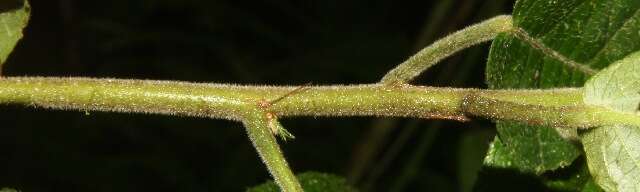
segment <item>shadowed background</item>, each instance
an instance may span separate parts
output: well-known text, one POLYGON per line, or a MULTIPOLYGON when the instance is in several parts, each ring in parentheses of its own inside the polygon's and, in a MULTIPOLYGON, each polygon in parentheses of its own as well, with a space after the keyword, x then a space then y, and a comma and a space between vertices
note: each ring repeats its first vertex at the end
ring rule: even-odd
MULTIPOLYGON (((281 85, 374 83, 397 64, 436 39, 465 26, 497 15, 510 13, 513 1, 450 0, 428 1, 359 0, 345 1, 332 0, 316 1, 270 0, 252 1, 217 0, 122 0, 100 1, 60 0, 33 0, 31 20, 24 37, 6 63, 4 74, 8 76, 74 76, 177 80, 199 82, 281 85)), ((12 187, 28 191, 240 191, 263 182, 270 178, 239 123, 217 120, 151 115, 52 111, 21 106, 3 105, 0 110, 0 187, 12 187)), ((471 191, 489 142, 496 133, 491 122, 480 120, 465 124, 447 121, 367 118, 307 118, 283 119, 284 124, 297 138, 281 145, 294 172, 316 171, 342 175, 363 191, 471 191)), ((424 85, 484 88, 484 72, 488 43, 459 53, 421 76, 416 84, 424 85)))

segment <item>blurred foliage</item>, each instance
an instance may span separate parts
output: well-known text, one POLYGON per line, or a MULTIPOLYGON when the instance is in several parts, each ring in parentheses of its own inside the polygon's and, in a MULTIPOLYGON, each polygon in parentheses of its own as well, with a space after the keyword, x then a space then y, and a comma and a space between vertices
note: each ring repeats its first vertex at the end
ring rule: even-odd
POLYGON ((6 0, 0 2, 0 22, 3 26, 0 30, 0 73, 1 75, 2 66, 16 45, 18 41, 22 38, 23 34, 22 32, 28 23, 30 11, 30 6, 26 0, 6 0))
POLYGON ((20 191, 10 188, 2 188, 1 187, 0 192, 18 192, 20 191))
MULTIPOLYGON (((322 192, 326 191, 339 192, 353 192, 358 191, 347 184, 346 179, 339 176, 324 173, 314 172, 307 172, 296 175, 305 192, 322 192)), ((246 191, 248 192, 277 192, 281 189, 271 180, 265 183, 251 188, 246 191)))
MULTIPOLYGON (((317 1, 272 0, 252 1, 214 0, 122 0, 102 1, 58 0, 33 0, 31 19, 24 38, 6 62, 5 74, 12 76, 80 76, 179 80, 201 82, 255 84, 351 84, 376 82, 389 70, 419 49, 437 38, 470 24, 501 14, 510 13, 514 1, 504 0, 393 1, 389 0, 317 1)), ((227 121, 151 115, 52 111, 21 106, 1 106, 0 114, 0 186, 10 186, 26 191, 240 191, 263 182, 270 178, 247 138, 240 124, 227 121)), ((387 191, 392 187, 400 191, 467 191, 474 181, 480 157, 488 146, 487 138, 495 134, 489 121, 476 121, 466 124, 445 121, 365 118, 298 118, 282 120, 284 124, 297 138, 282 144, 283 149, 294 171, 301 173, 310 170, 348 176, 354 165, 363 164, 362 179, 347 178, 353 185, 373 191, 387 191), (379 121, 389 121, 379 140, 370 142, 369 132, 379 121), (374 150, 365 158, 358 157, 364 149, 374 150), (379 143, 372 149, 368 143, 379 143)), ((484 45, 461 52, 425 74, 417 83, 437 86, 484 87, 483 73, 488 47, 484 45)), ((491 175, 491 179, 522 178, 531 183, 542 183, 537 179, 506 171, 511 174, 491 175)))

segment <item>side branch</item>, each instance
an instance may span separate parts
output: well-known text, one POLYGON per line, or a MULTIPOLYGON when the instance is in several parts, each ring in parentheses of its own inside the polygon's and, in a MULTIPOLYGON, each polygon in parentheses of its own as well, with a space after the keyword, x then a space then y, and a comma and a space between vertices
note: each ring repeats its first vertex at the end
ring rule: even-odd
POLYGON ((405 84, 412 80, 425 70, 434 65, 443 59, 461 50, 477 44, 489 41, 495 38, 498 34, 511 31, 513 27, 511 16, 507 15, 502 15, 471 26, 447 36, 446 37, 435 42, 429 46, 423 49, 405 61, 389 72, 382 78, 381 83, 386 84, 405 84))
POLYGON ((423 49, 390 71, 382 78, 381 83, 388 85, 403 85, 407 84, 427 69, 449 56, 461 50, 469 47, 478 44, 492 40, 502 33, 509 34, 526 43, 535 49, 540 51, 548 57, 558 60, 564 65, 570 68, 584 73, 588 75, 593 75, 598 71, 586 65, 577 62, 569 58, 546 46, 540 41, 532 37, 523 29, 513 25, 512 17, 507 15, 501 15, 463 29, 445 37, 437 41, 423 49))
POLYGON ((269 126, 273 123, 271 119, 267 118, 266 114, 258 109, 247 109, 248 111, 244 118, 243 123, 251 140, 259 155, 277 184, 280 186, 282 191, 289 192, 299 192, 303 191, 301 186, 296 177, 289 167, 272 131, 269 126))

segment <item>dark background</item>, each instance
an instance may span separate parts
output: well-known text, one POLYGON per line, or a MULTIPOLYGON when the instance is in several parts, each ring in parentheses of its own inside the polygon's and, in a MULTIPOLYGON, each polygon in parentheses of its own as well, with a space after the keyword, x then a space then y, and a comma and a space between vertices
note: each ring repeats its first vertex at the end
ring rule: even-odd
MULTIPOLYGON (((246 84, 299 85, 311 82, 315 85, 374 83, 397 64, 436 39, 470 24, 501 14, 510 14, 513 0, 485 0, 398 1, 390 0, 270 0, 248 1, 226 0, 121 0, 99 1, 63 0, 33 0, 31 20, 24 37, 6 63, 4 73, 8 76, 74 76, 127 78, 246 84)), ((240 191, 263 182, 270 178, 239 123, 217 120, 152 115, 54 111, 22 106, 4 105, 0 108, 0 187, 12 187, 27 191, 240 191)), ((448 121, 366 118, 308 118, 284 119, 283 124, 298 138, 281 145, 295 172, 317 171, 341 175, 363 191, 467 191, 471 188, 489 143, 495 133, 492 122, 478 120, 465 124, 448 121)), ((423 75, 416 83, 424 85, 485 88, 483 73, 489 44, 484 44, 456 55, 423 75)))

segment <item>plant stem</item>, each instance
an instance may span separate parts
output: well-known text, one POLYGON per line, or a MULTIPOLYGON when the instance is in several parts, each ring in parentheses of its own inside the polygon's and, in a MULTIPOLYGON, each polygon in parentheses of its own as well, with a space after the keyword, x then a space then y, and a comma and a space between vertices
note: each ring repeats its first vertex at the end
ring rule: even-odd
POLYGON ((468 27, 445 37, 435 42, 429 46, 423 49, 390 71, 382 78, 381 82, 385 84, 405 84, 412 80, 425 70, 434 65, 443 59, 461 50, 480 43, 486 42, 495 38, 498 34, 511 31, 513 27, 511 16, 506 15, 502 15, 468 27))
MULTIPOLYGON (((582 90, 574 88, 542 90, 489 90, 444 88, 417 86, 388 86, 380 84, 324 86, 312 86, 303 92, 296 93, 269 106, 264 110, 280 117, 299 116, 372 116, 405 117, 466 120, 471 116, 476 116, 499 120, 513 120, 528 123, 567 127, 589 127, 634 119, 639 117, 615 113, 602 108, 587 106, 582 102, 582 90)), ((273 100, 299 87, 293 86, 274 87, 270 86, 244 86, 164 81, 75 78, 5 77, 0 79, 0 103, 17 103, 40 107, 68 110, 131 112, 204 117, 242 121, 247 113, 247 107, 255 107, 265 100, 273 100)))
POLYGON ((243 121, 249 137, 261 158, 274 178, 275 182, 280 186, 281 190, 287 192, 301 192, 303 190, 296 177, 289 167, 269 126, 271 120, 267 118, 266 113, 254 108, 255 109, 246 109, 248 110, 243 121))
POLYGON ((512 17, 508 15, 500 15, 458 31, 437 41, 423 49, 390 71, 382 78, 381 83, 389 85, 402 85, 407 84, 423 72, 440 61, 461 50, 478 44, 492 40, 502 33, 506 33, 513 36, 529 45, 533 48, 540 51, 545 55, 559 61, 566 66, 584 73, 588 75, 594 75, 598 70, 593 69, 586 65, 577 62, 569 58, 546 46, 540 41, 531 36, 523 29, 513 25, 512 17))
POLYGON ((300 86, 244 86, 166 81, 72 78, 21 77, 0 77, 0 103, 26 104, 30 106, 68 110, 129 112, 206 117, 241 121, 245 124, 249 137, 278 185, 285 191, 302 191, 301 186, 288 166, 274 136, 274 130, 286 131, 277 123, 277 117, 300 116, 377 116, 449 119, 465 121, 474 115, 495 120, 509 120, 522 122, 532 125, 546 125, 558 128, 586 128, 609 125, 624 124, 640 126, 640 115, 620 113, 604 108, 585 105, 583 101, 583 90, 574 88, 541 90, 489 90, 444 88, 417 86, 392 86, 381 84, 358 85, 314 86, 305 87, 305 91, 300 91, 300 86), (278 102, 265 103, 274 100, 278 102))

